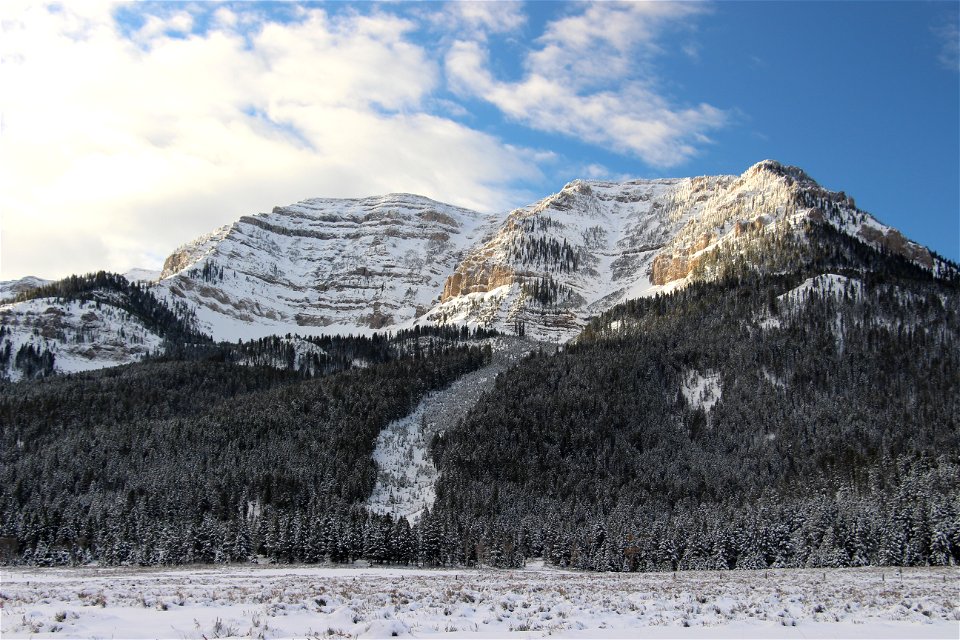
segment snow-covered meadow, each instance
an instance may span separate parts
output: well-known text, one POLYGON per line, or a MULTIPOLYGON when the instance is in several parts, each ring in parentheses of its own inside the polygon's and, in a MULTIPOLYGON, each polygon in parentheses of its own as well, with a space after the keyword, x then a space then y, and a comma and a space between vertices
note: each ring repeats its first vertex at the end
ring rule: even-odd
POLYGON ((354 637, 490 637, 507 638, 560 637, 749 638, 957 638, 960 633, 960 573, 956 568, 789 570, 639 574, 588 574, 533 566, 519 571, 250 566, 163 569, 111 568, 48 569, 3 568, 0 590, 0 634, 4 638, 39 637, 103 638, 354 637))

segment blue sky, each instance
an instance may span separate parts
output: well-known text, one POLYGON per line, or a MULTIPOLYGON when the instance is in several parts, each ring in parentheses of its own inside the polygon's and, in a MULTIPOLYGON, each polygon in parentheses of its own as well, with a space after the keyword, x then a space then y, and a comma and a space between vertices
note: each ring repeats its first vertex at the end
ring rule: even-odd
POLYGON ((241 216, 313 196, 352 197, 403 190, 486 211, 507 211, 555 192, 571 179, 736 174, 765 157, 800 166, 827 188, 847 191, 863 209, 952 260, 960 260, 960 61, 958 57, 958 3, 948 2, 497 3, 135 3, 3 4, 5 91, 2 96, 0 280, 32 274, 50 278, 100 268, 157 267, 174 247, 241 216))

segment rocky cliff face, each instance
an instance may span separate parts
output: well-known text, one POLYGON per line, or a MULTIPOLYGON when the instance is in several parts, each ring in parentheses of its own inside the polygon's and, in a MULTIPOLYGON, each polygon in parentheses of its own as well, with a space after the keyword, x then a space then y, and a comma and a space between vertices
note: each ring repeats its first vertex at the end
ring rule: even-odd
POLYGON ((800 169, 768 160, 753 166, 722 189, 695 199, 701 203, 699 214, 692 217, 658 255, 651 266, 651 281, 658 286, 689 277, 711 252, 724 251, 728 253, 743 252, 749 245, 765 235, 791 233, 807 223, 826 224, 869 245, 898 254, 929 269, 935 268, 934 261, 929 251, 920 245, 906 239, 897 231, 884 225, 868 214, 856 208, 854 200, 842 192, 832 192, 823 188, 800 169))
MULTIPOLYGON (((826 190, 799 169, 764 160, 740 175, 618 182, 574 180, 556 194, 502 216, 489 216, 407 194, 348 200, 313 199, 238 220, 173 251, 159 276, 139 269, 127 277, 142 282, 177 315, 214 339, 231 341, 275 335, 368 334, 426 324, 476 324, 510 333, 522 329, 530 337, 562 343, 577 335, 590 318, 626 300, 670 291, 694 281, 717 278, 729 267, 791 271, 810 261, 811 231, 827 228, 884 252, 898 255, 937 275, 956 277, 956 267, 861 210, 846 193, 826 190)), ((16 379, 30 367, 16 367, 21 349, 33 350, 19 359, 28 364, 52 353, 55 372, 69 372, 133 362, 162 347, 162 339, 130 315, 109 291, 85 303, 48 297, 0 305, 0 378, 16 379)), ((48 283, 29 278, 0 284, 0 301, 48 283)), ((849 243, 835 234, 827 242, 849 243)))
POLYGON ((529 336, 562 342, 576 335, 590 317, 630 298, 670 291, 693 280, 714 278, 723 259, 755 260, 759 253, 772 251, 773 239, 796 238, 809 224, 829 226, 877 248, 899 254, 931 270, 944 268, 927 250, 858 209, 845 193, 825 190, 799 169, 764 160, 739 175, 619 182, 573 181, 556 194, 503 216, 486 216, 416 196, 398 195, 352 200, 313 199, 238 221, 175 251, 166 262, 159 289, 195 308, 202 327, 217 338, 234 339, 282 333, 366 333, 426 323, 463 323, 484 325, 510 332, 522 325, 529 336))
POLYGON ((202 327, 216 337, 230 340, 292 332, 304 334, 333 333, 366 333, 412 322, 438 300, 445 279, 463 253, 495 221, 477 213, 404 193, 353 200, 314 199, 275 209, 270 213, 242 217, 238 222, 176 250, 167 260, 158 287, 169 297, 186 301, 195 308, 202 327))

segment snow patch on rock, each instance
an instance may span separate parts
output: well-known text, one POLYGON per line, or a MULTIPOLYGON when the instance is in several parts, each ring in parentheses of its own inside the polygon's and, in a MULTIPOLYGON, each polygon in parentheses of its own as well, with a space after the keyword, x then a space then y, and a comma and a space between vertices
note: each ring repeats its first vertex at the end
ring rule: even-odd
POLYGON ((807 279, 797 287, 777 297, 778 302, 798 304, 803 302, 812 296, 858 299, 863 298, 864 286, 860 280, 837 274, 826 273, 807 279))

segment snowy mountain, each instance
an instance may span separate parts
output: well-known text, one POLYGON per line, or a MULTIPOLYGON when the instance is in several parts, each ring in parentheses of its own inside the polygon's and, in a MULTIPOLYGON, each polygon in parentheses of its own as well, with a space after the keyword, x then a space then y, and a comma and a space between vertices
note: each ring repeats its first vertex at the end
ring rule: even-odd
POLYGON ((950 270, 927 250, 857 208, 849 196, 823 189, 801 170, 767 160, 752 166, 743 175, 615 182, 576 180, 547 198, 498 218, 403 194, 355 200, 313 199, 240 220, 178 249, 167 259, 158 287, 165 298, 186 301, 194 309, 203 329, 218 339, 232 340, 276 334, 364 334, 425 324, 468 324, 511 332, 521 328, 532 337, 560 342, 572 339, 593 316, 628 299, 670 291, 696 280, 708 280, 723 274, 722 263, 738 259, 757 263, 784 262, 769 255, 787 240, 796 242, 810 226, 828 227, 873 247, 898 254, 930 270, 950 270))
POLYGON ((94 561, 121 566, 244 561, 258 555, 273 561, 521 567, 529 560, 598 572, 960 564, 960 428, 960 280, 955 267, 859 210, 847 195, 824 190, 798 169, 766 161, 737 176, 622 182, 575 181, 553 196, 497 219, 406 194, 358 200, 311 200, 241 220, 174 251, 157 283, 143 283, 103 272, 47 284, 0 309, 0 377, 15 380, 130 361, 157 350, 161 357, 117 369, 0 387, 0 533, 15 540, 16 561, 40 565, 94 561), (525 337, 464 330, 457 324, 499 328, 525 337), (347 338, 304 334, 379 334, 347 338), (414 326, 387 339, 381 331, 414 326))
POLYGON ((529 335, 563 342, 577 335, 589 318, 628 299, 666 292, 698 280, 711 280, 724 274, 723 265, 741 260, 761 270, 798 258, 798 267, 806 256, 788 256, 781 248, 790 241, 801 241, 808 226, 827 226, 875 248, 899 254, 925 268, 947 273, 950 267, 923 248, 859 209, 845 194, 826 191, 798 169, 767 160, 753 166, 742 175, 628 182, 574 181, 559 192, 535 204, 512 212, 491 240, 471 250, 446 282, 441 301, 425 318, 438 323, 453 322, 490 323, 502 330, 523 322, 529 335))
MULTIPOLYGON (((613 182, 575 180, 545 199, 502 216, 486 215, 406 193, 348 200, 316 198, 241 219, 177 248, 167 259, 161 273, 138 269, 126 274, 200 332, 228 342, 277 335, 364 335, 425 325, 469 325, 561 343, 576 337, 592 318, 625 301, 747 272, 824 274, 868 270, 881 253, 938 276, 956 277, 956 268, 863 211, 844 193, 825 190, 800 169, 768 160, 753 165, 741 175, 613 182)), ((129 354, 119 357, 107 335, 143 336, 141 328, 124 324, 102 332, 85 331, 81 311, 54 301, 4 306, 3 317, 12 348, 30 344, 66 354, 60 340, 55 349, 48 335, 83 335, 85 359, 61 356, 53 370, 67 372, 137 359, 147 338, 137 340, 129 354)), ((0 299, 50 283, 27 278, 0 284, 0 299)), ((111 305, 109 295, 98 302, 111 305)))
POLYGON ((14 299, 21 294, 50 283, 51 281, 31 276, 27 276, 16 280, 0 281, 0 301, 6 301, 14 299))
POLYGON ((496 222, 495 218, 412 195, 396 194, 352 200, 314 199, 275 209, 270 213, 248 216, 179 248, 167 258, 156 292, 167 299, 186 301, 195 311, 201 327, 218 339, 233 340, 279 334, 365 334, 396 327, 409 326, 437 302, 445 280, 467 248, 475 245, 496 222))

